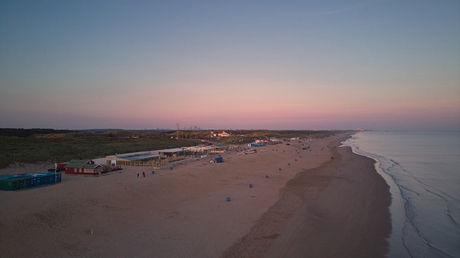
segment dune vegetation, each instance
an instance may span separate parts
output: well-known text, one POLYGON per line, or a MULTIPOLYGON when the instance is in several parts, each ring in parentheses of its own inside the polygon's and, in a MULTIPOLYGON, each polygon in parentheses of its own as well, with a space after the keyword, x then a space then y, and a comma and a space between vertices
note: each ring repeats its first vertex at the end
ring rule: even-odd
MULTIPOLYGON (((210 131, 179 131, 179 140, 176 131, 151 131, 147 130, 139 131, 111 130, 88 130, 80 131, 44 129, 0 129, 0 169, 13 163, 58 162, 65 162, 74 159, 91 159, 119 153, 124 153, 199 145, 206 140, 211 140, 227 144, 243 144, 259 139, 278 138, 287 140, 293 137, 306 138, 322 138, 335 134, 335 131, 282 131, 260 130, 243 130, 225 131, 233 136, 218 138, 213 138, 210 131)), ((213 133, 221 133, 221 130, 213 133)))

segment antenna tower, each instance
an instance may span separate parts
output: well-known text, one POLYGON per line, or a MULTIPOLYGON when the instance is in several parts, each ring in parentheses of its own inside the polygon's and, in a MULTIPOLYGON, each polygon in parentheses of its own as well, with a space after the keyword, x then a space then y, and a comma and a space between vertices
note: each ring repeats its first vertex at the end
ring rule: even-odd
POLYGON ((177 139, 179 139, 179 123, 178 122, 176 123, 177 127, 177 139))

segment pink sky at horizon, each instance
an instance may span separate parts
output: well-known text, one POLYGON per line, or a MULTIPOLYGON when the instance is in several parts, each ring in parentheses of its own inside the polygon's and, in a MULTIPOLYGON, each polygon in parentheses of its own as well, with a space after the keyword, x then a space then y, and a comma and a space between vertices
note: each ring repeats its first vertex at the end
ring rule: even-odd
MULTIPOLYGON (((458 114, 459 107, 445 106, 435 108, 429 107, 396 107, 385 110, 379 109, 362 109, 350 113, 350 109, 338 110, 332 108, 328 110, 323 108, 315 112, 307 109, 301 109, 296 105, 293 110, 289 107, 274 108, 270 111, 251 110, 250 106, 243 106, 237 110, 233 109, 229 112, 222 108, 217 107, 211 112, 202 112, 192 109, 180 111, 172 111, 162 114, 161 110, 156 115, 154 109, 145 113, 130 114, 131 110, 126 110, 124 114, 116 110, 110 114, 104 114, 60 112, 58 107, 55 112, 47 112, 44 117, 42 113, 35 114, 29 111, 22 114, 22 118, 35 126, 29 126, 25 124, 17 126, 27 128, 84 129, 109 128, 132 129, 143 129, 168 128, 174 129, 176 121, 180 123, 180 128, 186 127, 197 126, 203 129, 291 129, 295 130, 314 129, 354 129, 358 127, 367 129, 416 130, 446 130, 445 124, 452 123, 452 129, 447 128, 447 130, 456 130, 455 126, 459 121, 458 114), (66 121, 66 125, 61 125, 59 121, 66 121), (412 127, 403 127, 409 122, 412 127), (427 120, 434 121, 427 125, 427 120)), ((14 120, 14 116, 8 119, 14 120)))

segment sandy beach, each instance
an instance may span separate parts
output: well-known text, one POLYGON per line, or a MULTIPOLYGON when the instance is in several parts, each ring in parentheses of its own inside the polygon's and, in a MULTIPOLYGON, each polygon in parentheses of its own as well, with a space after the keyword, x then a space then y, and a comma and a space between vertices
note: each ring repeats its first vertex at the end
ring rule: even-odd
MULTIPOLYGON (((2 257, 305 257, 383 257, 388 248, 385 238, 391 234, 391 223, 388 208, 391 200, 387 184, 375 171, 373 160, 353 154, 348 147, 335 148, 350 134, 343 134, 303 144, 311 146, 311 150, 301 150, 302 143, 297 142, 257 148, 258 153, 243 156, 233 152, 222 154, 225 163, 208 163, 206 159, 176 166, 171 170, 161 170, 151 174, 151 167, 125 167, 122 171, 96 177, 62 174, 62 182, 55 185, 12 192, 0 190, 0 252, 2 257), (147 177, 136 177, 144 171, 147 177)), ((2 175, 9 172, 2 169, 2 175)))

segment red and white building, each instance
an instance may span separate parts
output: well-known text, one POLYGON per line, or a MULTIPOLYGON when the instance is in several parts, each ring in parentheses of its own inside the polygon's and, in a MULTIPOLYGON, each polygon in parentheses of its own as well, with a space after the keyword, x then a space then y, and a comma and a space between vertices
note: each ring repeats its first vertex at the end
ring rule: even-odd
POLYGON ((103 170, 102 171, 103 167, 101 165, 95 164, 94 165, 94 161, 90 160, 71 160, 67 166, 65 168, 65 173, 68 174, 76 174, 93 175, 97 175, 101 174, 103 170))

